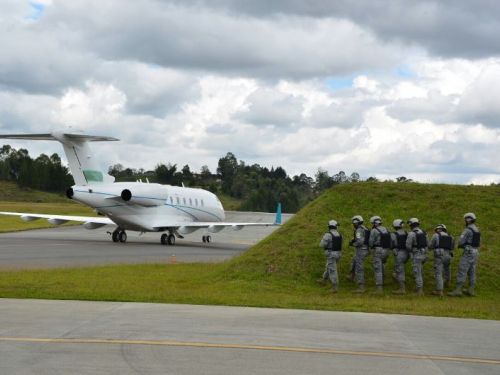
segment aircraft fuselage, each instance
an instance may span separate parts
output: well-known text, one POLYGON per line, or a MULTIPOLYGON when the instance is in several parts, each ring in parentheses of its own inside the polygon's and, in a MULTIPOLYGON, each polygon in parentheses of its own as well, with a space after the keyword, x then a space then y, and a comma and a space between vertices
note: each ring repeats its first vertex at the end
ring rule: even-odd
POLYGON ((225 218, 223 206, 217 197, 206 190, 137 182, 121 182, 108 184, 98 184, 83 186, 76 185, 69 189, 67 193, 68 197, 92 208, 109 218, 121 228, 137 231, 163 231, 169 228, 161 223, 174 222, 188 224, 194 222, 222 222, 225 218))

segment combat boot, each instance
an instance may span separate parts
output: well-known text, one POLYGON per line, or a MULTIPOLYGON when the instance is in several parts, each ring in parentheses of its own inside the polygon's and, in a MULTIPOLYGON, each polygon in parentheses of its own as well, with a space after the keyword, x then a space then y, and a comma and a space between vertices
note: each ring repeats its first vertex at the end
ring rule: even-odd
POLYGON ((336 294, 334 293, 338 293, 338 285, 332 285, 332 287, 329 291, 329 293, 336 294))
POLYGON ((468 289, 464 289, 463 292, 465 294, 471 297, 475 296, 474 291, 474 286, 469 286, 469 288, 468 289))
POLYGON ((346 275, 347 280, 351 282, 352 283, 354 283, 355 279, 354 281, 354 273, 349 273, 351 274, 346 275))
POLYGON ((398 290, 392 292, 393 294, 402 295, 406 294, 405 285, 404 283, 400 282, 400 286, 398 290))
POLYGON ((383 286, 376 286, 376 290, 371 294, 378 295, 383 295, 383 286))
POLYGON ((316 280, 316 283, 322 286, 326 286, 326 280, 323 278, 316 280))
POLYGON ((437 296, 439 297, 443 297, 443 293, 440 289, 439 291, 433 291, 432 294, 437 296))
POLYGON ((423 289, 424 288, 418 288, 417 292, 413 293, 417 296, 422 297, 424 296, 423 289))
POLYGON ((462 297, 462 284, 457 284, 457 286, 453 292, 447 293, 447 296, 454 297, 462 297))
POLYGON ((352 292, 355 293, 365 293, 365 289, 364 284, 359 284, 357 289, 354 291, 352 292))
POLYGON ((397 283, 399 282, 397 277, 397 273, 392 273, 392 277, 395 282, 397 283))

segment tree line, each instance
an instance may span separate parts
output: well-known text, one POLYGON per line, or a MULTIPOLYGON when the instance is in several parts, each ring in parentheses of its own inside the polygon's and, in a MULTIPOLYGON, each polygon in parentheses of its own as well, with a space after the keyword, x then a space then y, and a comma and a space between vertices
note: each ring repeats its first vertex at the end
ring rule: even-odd
POLYGON ((14 181, 21 187, 56 192, 64 191, 70 186, 75 183, 69 171, 69 168, 62 164, 61 159, 56 152, 50 156, 43 154, 34 159, 30 157, 27 149, 20 149, 16 150, 9 145, 4 145, 0 150, 0 180, 7 181, 14 181))
MULTIPOLYGON (((216 194, 224 194, 241 201, 241 210, 250 211, 275 212, 278 202, 282 203, 283 212, 295 213, 326 190, 335 185, 347 183, 355 183, 363 181, 358 172, 348 175, 343 170, 331 176, 328 171, 319 168, 313 178, 303 173, 292 177, 280 166, 268 168, 257 164, 249 164, 237 158, 233 153, 229 152, 225 156, 220 158, 214 174, 205 164, 198 173, 186 165, 180 168, 175 164, 158 163, 153 170, 147 171, 143 168, 136 169, 117 164, 109 167, 108 172, 117 182, 143 180, 171 185, 204 188, 216 194)), ((0 180, 16 182, 20 187, 24 187, 55 192, 62 192, 74 183, 68 167, 62 164, 61 159, 56 153, 50 156, 42 154, 33 160, 26 149, 15 149, 5 144, 0 150, 0 180)), ((405 177, 399 177, 396 182, 412 182, 405 177)), ((370 177, 364 181, 379 181, 374 177, 370 177)))

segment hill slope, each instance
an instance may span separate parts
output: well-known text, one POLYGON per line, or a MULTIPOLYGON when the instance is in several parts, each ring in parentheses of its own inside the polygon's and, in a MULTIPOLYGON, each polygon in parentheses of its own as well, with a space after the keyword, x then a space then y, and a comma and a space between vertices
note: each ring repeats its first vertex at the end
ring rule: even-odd
MULTIPOLYGON (((432 235, 434 226, 440 223, 447 224, 449 233, 457 237, 464 227, 463 214, 467 212, 473 212, 478 216, 477 224, 483 235, 483 245, 481 249, 478 272, 478 287, 483 295, 493 293, 500 294, 500 282, 497 276, 500 272, 500 234, 497 229, 500 223, 500 186, 466 186, 419 184, 414 183, 354 183, 335 186, 303 209, 280 229, 241 256, 228 263, 220 276, 227 280, 258 280, 267 282, 299 285, 310 284, 322 274, 325 260, 323 253, 318 246, 323 234, 327 231, 326 224, 330 219, 336 219, 340 224, 339 230, 347 240, 344 245, 343 256, 339 265, 341 277, 341 288, 352 288, 343 275, 347 274, 354 250, 346 245, 352 237, 353 228, 350 219, 357 214, 362 215, 367 224, 371 216, 380 215, 387 226, 392 229, 392 221, 398 217, 406 221, 412 217, 418 217, 422 224, 422 228, 432 235)), ((425 265, 425 290, 428 295, 434 289, 433 262, 433 254, 425 265)), ((366 263, 367 287, 375 286, 370 255, 366 263)), ((461 250, 457 250, 452 265, 452 280, 454 285, 461 250)), ((411 269, 407 263, 407 282, 410 289, 414 287, 411 269)), ((392 274, 394 267, 392 253, 387 264, 388 275, 392 274)), ((394 288, 390 277, 386 277, 386 282, 390 287, 394 288)))

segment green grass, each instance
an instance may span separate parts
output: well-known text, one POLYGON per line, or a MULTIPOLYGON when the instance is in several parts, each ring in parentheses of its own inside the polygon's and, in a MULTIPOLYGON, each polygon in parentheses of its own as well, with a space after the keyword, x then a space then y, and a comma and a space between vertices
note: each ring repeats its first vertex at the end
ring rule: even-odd
POLYGON ((66 203, 69 201, 64 193, 54 193, 44 192, 27 188, 20 188, 16 183, 12 182, 4 181, 0 181, 0 201, 19 202, 26 202, 49 203, 66 203))
POLYGON ((241 206, 243 202, 243 200, 234 198, 224 194, 219 194, 217 195, 223 206, 225 211, 237 211, 241 210, 241 206))
MULTIPOLYGON (((89 268, 0 272, 0 297, 153 302, 248 306, 390 313, 494 319, 500 320, 500 283, 497 276, 500 272, 500 246, 497 225, 500 214, 500 187, 435 185, 396 183, 359 183, 337 186, 310 204, 270 236, 240 256, 222 264, 175 264, 95 267, 89 268), (424 266, 424 290, 427 297, 421 298, 412 295, 394 296, 388 292, 398 286, 387 277, 384 296, 350 294, 355 286, 341 278, 340 294, 328 295, 325 288, 316 285, 315 280, 323 273, 325 257, 318 245, 329 219, 336 218, 341 224, 340 230, 348 239, 352 232, 351 217, 356 214, 362 214, 367 222, 372 215, 380 215, 388 225, 395 218, 408 219, 415 216, 420 219, 423 228, 430 231, 438 223, 444 222, 454 236, 458 235, 463 227, 462 215, 470 210, 476 214, 483 238, 478 270, 477 297, 457 299, 447 298, 440 299, 430 296, 435 284, 432 269, 432 257, 424 266)), ((354 250, 346 247, 339 265, 341 275, 347 273, 354 250)), ((374 290, 374 280, 370 257, 366 264, 367 287, 374 290)), ((415 288, 409 263, 407 266, 407 286, 410 291, 415 288)), ((459 257, 453 258, 452 271, 455 278, 459 257)), ((391 256, 387 264, 388 274, 392 272, 394 264, 391 256)))

